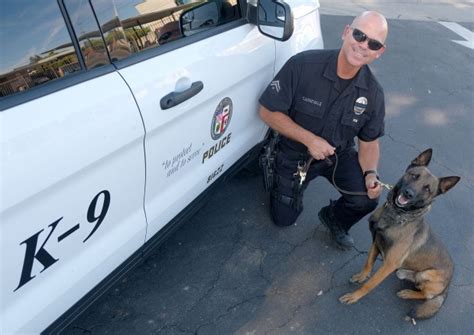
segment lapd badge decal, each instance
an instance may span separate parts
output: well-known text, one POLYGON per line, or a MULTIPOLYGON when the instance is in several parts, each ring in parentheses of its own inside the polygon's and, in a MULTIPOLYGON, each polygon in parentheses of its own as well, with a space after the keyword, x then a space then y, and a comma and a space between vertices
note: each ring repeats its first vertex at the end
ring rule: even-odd
POLYGON ((366 97, 358 97, 354 105, 354 112, 356 115, 360 115, 365 112, 368 102, 368 101, 366 97))
POLYGON ((217 140, 223 135, 227 128, 231 120, 233 106, 232 101, 230 98, 227 97, 220 101, 215 111, 212 122, 211 129, 211 136, 213 140, 217 140))

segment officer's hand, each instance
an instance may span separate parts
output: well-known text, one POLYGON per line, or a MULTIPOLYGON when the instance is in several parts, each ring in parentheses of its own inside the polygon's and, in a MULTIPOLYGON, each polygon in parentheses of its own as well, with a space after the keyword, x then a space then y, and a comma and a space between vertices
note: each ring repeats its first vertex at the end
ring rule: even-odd
POLYGON ((332 146, 324 139, 318 136, 315 136, 314 140, 308 146, 308 150, 314 159, 319 160, 323 160, 327 157, 334 155, 334 153, 336 148, 332 146))
POLYGON ((366 176, 365 181, 366 186, 367 190, 367 194, 370 199, 374 199, 379 197, 382 191, 382 187, 378 182, 377 184, 377 179, 376 175, 371 173, 366 176))

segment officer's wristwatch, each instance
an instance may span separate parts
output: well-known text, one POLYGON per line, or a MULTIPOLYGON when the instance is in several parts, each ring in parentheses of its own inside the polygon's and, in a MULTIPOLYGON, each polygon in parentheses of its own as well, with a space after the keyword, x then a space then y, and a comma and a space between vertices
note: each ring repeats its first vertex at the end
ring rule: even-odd
POLYGON ((367 175, 371 174, 375 174, 377 179, 379 179, 379 176, 376 170, 366 170, 363 175, 364 179, 368 176, 367 175))

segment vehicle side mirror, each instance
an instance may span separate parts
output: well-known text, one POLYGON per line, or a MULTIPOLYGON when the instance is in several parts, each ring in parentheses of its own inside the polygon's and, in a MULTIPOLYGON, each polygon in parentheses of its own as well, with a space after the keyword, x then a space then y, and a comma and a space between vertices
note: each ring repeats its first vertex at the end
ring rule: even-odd
POLYGON ((196 33, 204 31, 208 29, 217 25, 219 17, 217 4, 214 2, 207 2, 199 5, 183 12, 180 17, 180 29, 183 36, 190 36, 196 33))
POLYGON ((262 34, 281 41, 285 41, 289 39, 293 32, 293 19, 290 6, 284 2, 279 0, 258 0, 257 21, 257 26, 262 34))

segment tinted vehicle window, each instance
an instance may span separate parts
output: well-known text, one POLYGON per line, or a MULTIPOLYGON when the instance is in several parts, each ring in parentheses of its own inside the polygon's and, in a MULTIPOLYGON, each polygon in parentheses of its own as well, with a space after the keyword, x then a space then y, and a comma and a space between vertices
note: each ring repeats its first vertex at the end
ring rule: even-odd
POLYGON ((215 21, 207 20, 200 31, 237 19, 241 17, 240 10, 236 0, 214 0, 208 1, 190 0, 91 0, 107 44, 107 48, 113 61, 125 58, 132 54, 147 49, 156 47, 190 35, 188 34, 183 35, 180 28, 180 18, 185 12, 208 3, 214 3, 218 17, 215 21))
POLYGON ((1 43, 0 60, 0 97, 4 97, 36 87, 66 76, 71 73, 81 70, 76 53, 59 7, 56 1, 1 0, 0 9, 0 39, 1 43))
POLYGON ((65 0, 64 4, 74 30, 77 39, 78 39, 83 59, 87 69, 95 68, 110 63, 109 60, 106 47, 92 9, 88 0, 65 0))

